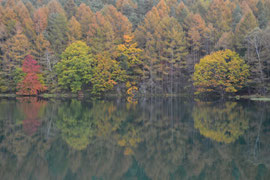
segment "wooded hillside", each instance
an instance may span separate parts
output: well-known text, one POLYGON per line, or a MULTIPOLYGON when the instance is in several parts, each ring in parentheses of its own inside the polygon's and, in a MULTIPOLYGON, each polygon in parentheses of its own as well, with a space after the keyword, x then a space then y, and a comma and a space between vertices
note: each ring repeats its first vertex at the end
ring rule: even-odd
MULTIPOLYGON (((31 94, 37 94, 45 90, 52 93, 59 92, 76 92, 84 91, 96 95, 101 95, 109 91, 125 93, 132 97, 138 92, 155 94, 170 93, 191 92, 205 88, 206 84, 193 82, 195 66, 205 56, 218 51, 228 49, 239 54, 239 62, 245 63, 244 67, 250 70, 245 76, 249 79, 241 81, 241 87, 230 92, 237 92, 267 94, 270 89, 270 24, 270 0, 142 0, 13 0, 0 0, 0 93, 24 92, 28 89, 31 94), (41 70, 32 73, 32 77, 26 73, 24 68, 30 61, 41 70), (202 87, 196 87, 199 83, 202 87)), ((236 81, 227 81, 228 75, 224 74, 224 83, 216 82, 223 87, 239 87, 236 81)), ((223 66, 229 66, 227 56, 223 56, 227 63, 223 66)), ((241 66, 236 66, 241 74, 242 72, 241 66)), ((211 84, 211 88, 215 90, 215 85, 211 84)))

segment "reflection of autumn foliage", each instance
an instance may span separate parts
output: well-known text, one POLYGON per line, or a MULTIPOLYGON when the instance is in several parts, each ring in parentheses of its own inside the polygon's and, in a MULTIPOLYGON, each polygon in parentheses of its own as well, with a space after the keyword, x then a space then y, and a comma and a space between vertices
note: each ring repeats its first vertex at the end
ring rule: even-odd
POLYGON ((20 102, 20 108, 23 112, 25 116, 25 117, 23 121, 23 128, 24 130, 27 135, 32 136, 37 130, 41 123, 39 119, 40 118, 40 114, 46 105, 48 103, 45 101, 38 101, 38 99, 33 97, 28 97, 30 98, 18 98, 18 99, 20 102))
POLYGON ((86 148, 91 141, 92 136, 93 137, 94 133, 93 120, 91 116, 91 112, 87 108, 87 106, 82 104, 81 102, 76 100, 72 100, 71 103, 64 103, 58 110, 58 119, 56 123, 57 127, 61 130, 61 133, 63 138, 67 143, 69 145, 73 148, 77 150, 82 150, 86 148))
POLYGON ((66 141, 68 145, 77 150, 81 150, 86 149, 89 144, 96 138, 105 139, 113 139, 113 143, 124 148, 124 154, 127 155, 133 154, 133 149, 136 148, 141 139, 139 138, 138 129, 132 124, 128 121, 133 121, 134 116, 129 114, 133 109, 128 109, 124 106, 122 111, 121 107, 116 107, 113 103, 109 102, 99 101, 101 102, 93 102, 93 104, 87 104, 91 106, 91 110, 87 105, 80 101, 74 100, 70 103, 64 103, 62 107, 59 108, 58 113, 57 127, 61 130, 62 137, 66 141))
POLYGON ((122 136, 118 136, 118 145, 122 147, 125 147, 124 154, 126 155, 130 155, 134 154, 133 148, 137 148, 138 144, 139 143, 141 142, 141 138, 139 138, 138 133, 135 128, 131 126, 128 130, 127 133, 122 136))
POLYGON ((195 124, 195 128, 199 129, 200 133, 206 137, 210 138, 218 142, 227 143, 231 143, 237 140, 239 136, 243 135, 245 130, 248 129, 248 120, 243 110, 242 106, 237 105, 237 103, 233 102, 227 102, 224 104, 219 105, 208 103, 199 103, 194 107, 193 112, 193 116, 195 124))
POLYGON ((107 138, 112 138, 116 141, 119 146, 124 147, 124 154, 126 155, 130 155, 134 153, 132 149, 136 148, 138 143, 142 140, 139 137, 138 130, 135 126, 128 122, 130 119, 129 115, 130 112, 128 108, 121 109, 121 107, 117 107, 112 104, 114 103, 107 103, 103 102, 101 103, 97 103, 92 110, 96 125, 97 129, 97 135, 100 136, 107 138))

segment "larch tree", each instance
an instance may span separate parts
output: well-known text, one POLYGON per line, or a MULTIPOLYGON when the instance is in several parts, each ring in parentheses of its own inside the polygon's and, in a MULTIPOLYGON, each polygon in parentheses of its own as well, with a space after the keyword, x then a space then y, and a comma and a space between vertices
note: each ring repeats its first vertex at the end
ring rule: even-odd
POLYGON ((4 58, 4 67, 7 72, 13 71, 15 69, 21 66, 22 64, 22 62, 26 55, 30 54, 31 50, 31 45, 28 39, 22 32, 18 31, 18 33, 7 41, 2 47, 2 50, 4 54, 3 60, 4 58))
POLYGON ((187 54, 187 45, 184 32, 183 32, 182 28, 174 17, 164 17, 161 21, 157 27, 154 34, 155 47, 157 55, 156 54, 157 60, 157 64, 154 65, 154 68, 157 74, 156 75, 160 78, 162 82, 160 83, 165 91, 171 93, 176 92, 177 88, 176 87, 183 83, 179 81, 182 76, 183 78, 183 71, 186 66, 186 62, 185 57, 187 54))
POLYGON ((117 10, 114 6, 110 5, 109 6, 105 6, 102 10, 102 14, 103 14, 105 19, 110 23, 113 29, 117 43, 123 43, 124 41, 123 36, 127 34, 127 35, 131 33, 132 29, 132 25, 129 21, 127 17, 125 17, 122 13, 117 11, 117 10))
POLYGON ((91 11, 90 7, 86 6, 83 2, 78 8, 76 15, 76 18, 79 22, 81 24, 82 34, 83 39, 86 39, 87 38, 87 34, 89 31, 90 24, 94 22, 95 14, 91 11))
POLYGON ((164 7, 166 4, 165 5, 163 0, 160 5, 158 7, 154 6, 146 15, 143 22, 139 25, 135 32, 135 38, 140 48, 146 48, 146 44, 149 38, 151 38, 152 34, 154 33, 155 29, 163 17, 165 17, 169 16, 168 12, 168 8, 164 7))
POLYGON ((82 32, 81 25, 76 19, 74 16, 72 16, 68 23, 68 35, 69 43, 71 43, 77 40, 80 40, 82 37, 82 32))
POLYGON ((12 8, 7 7, 7 8, 4 9, 1 18, 2 23, 6 26, 7 33, 7 37, 10 37, 16 34, 17 32, 17 27, 16 27, 19 21, 17 17, 17 15, 12 8))
POLYGON ((233 7, 230 1, 228 0, 213 0, 210 5, 207 16, 208 21, 213 24, 213 25, 215 29, 215 41, 217 42, 220 37, 221 37, 222 33, 230 31, 232 22, 232 11, 233 7))
POLYGON ((67 14, 67 18, 69 19, 73 16, 75 16, 77 11, 77 7, 75 3, 74 4, 74 0, 67 0, 65 4, 64 5, 64 9, 67 14))
POLYGON ((265 5, 266 4, 261 1, 263 0, 259 0, 259 1, 256 6, 258 10, 257 12, 257 16, 256 14, 258 21, 260 29, 261 28, 266 28, 269 21, 269 17, 267 17, 267 13, 269 13, 267 8, 265 5))
POLYGON ((18 30, 17 34, 11 38, 6 41, 1 47, 1 51, 3 52, 2 70, 4 73, 4 78, 6 79, 5 83, 8 88, 8 91, 14 91, 16 86, 17 80, 18 82, 21 78, 22 73, 20 68, 23 60, 26 55, 31 53, 31 45, 28 39, 25 35, 21 33, 21 30, 18 30))
POLYGON ((90 28, 88 33, 87 40, 88 45, 91 46, 91 49, 94 54, 97 54, 104 51, 108 51, 112 52, 115 46, 113 45, 116 44, 116 39, 114 31, 112 26, 110 22, 99 12, 97 12, 94 19, 93 23, 90 24, 90 28))
POLYGON ((46 28, 47 28, 48 22, 48 9, 45 7, 44 7, 37 9, 34 13, 34 22, 35 30, 37 34, 43 33, 46 28))
POLYGON ((155 84, 162 81, 162 71, 161 67, 165 67, 161 64, 159 57, 160 53, 156 47, 157 47, 156 42, 158 42, 157 38, 156 37, 156 30, 163 18, 168 17, 169 17, 169 9, 164 1, 160 1, 160 3, 156 6, 152 8, 152 10, 147 13, 143 23, 139 25, 135 33, 135 36, 139 46, 139 48, 145 49, 144 53, 145 63, 145 69, 146 67, 148 73, 146 75, 149 77, 147 81, 143 82, 146 83, 150 88, 151 93, 152 95, 153 91, 159 89, 155 84))
POLYGON ((202 17, 198 14, 190 14, 190 15, 186 20, 186 24, 188 27, 187 37, 191 51, 192 55, 193 53, 195 57, 195 59, 199 57, 198 55, 202 53, 203 49, 202 49, 204 37, 205 37, 206 26, 205 22, 202 17))
POLYGON ((42 59, 44 58, 46 51, 48 51, 50 49, 50 45, 49 41, 47 41, 42 33, 38 35, 37 35, 34 42, 34 46, 33 53, 32 53, 35 58, 36 59, 37 59, 39 63, 42 63, 42 59))
POLYGON ((246 35, 250 32, 255 28, 259 25, 258 24, 256 18, 251 10, 247 10, 238 24, 237 24, 235 32, 234 44, 236 49, 242 54, 244 53, 245 47, 245 39, 246 35))
POLYGON ((60 3, 56 0, 51 0, 48 4, 47 6, 49 11, 49 14, 61 14, 62 16, 66 16, 66 14, 63 8, 60 3))
POLYGON ((11 8, 15 7, 15 6, 19 0, 7 0, 5 4, 5 7, 7 7, 11 8))
POLYGON ((138 7, 137 3, 132 0, 117 0, 115 5, 118 11, 122 13, 122 14, 126 16, 133 25, 134 28, 136 28, 140 20, 138 16, 139 16, 137 12, 138 7))
POLYGON ((240 20, 241 20, 242 16, 242 10, 239 4, 237 4, 233 11, 232 17, 233 15, 232 24, 233 22, 232 27, 233 25, 233 31, 235 31, 235 29, 240 20))
POLYGON ((17 13, 17 16, 20 22, 20 23, 25 35, 27 36, 30 41, 33 41, 36 35, 35 32, 34 28, 34 24, 30 16, 28 9, 27 9, 22 1, 19 1, 15 8, 15 12, 17 13))
POLYGON ((175 10, 175 17, 178 21, 180 24, 180 25, 184 26, 185 21, 184 21, 188 16, 190 12, 189 10, 183 2, 182 0, 177 6, 175 10))

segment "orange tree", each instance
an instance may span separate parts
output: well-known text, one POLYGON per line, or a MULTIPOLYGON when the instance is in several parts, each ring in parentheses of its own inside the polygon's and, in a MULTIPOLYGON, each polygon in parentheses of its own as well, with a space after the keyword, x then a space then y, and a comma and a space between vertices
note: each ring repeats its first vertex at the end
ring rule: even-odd
POLYGON ((216 92, 222 95, 222 96, 226 93, 235 93, 244 86, 247 81, 249 74, 249 68, 247 64, 241 59, 237 53, 230 50, 221 50, 223 51, 218 51, 206 56, 200 60, 200 63, 195 65, 195 70, 193 78, 194 82, 194 85, 197 89, 196 94, 199 94, 207 92, 216 92))

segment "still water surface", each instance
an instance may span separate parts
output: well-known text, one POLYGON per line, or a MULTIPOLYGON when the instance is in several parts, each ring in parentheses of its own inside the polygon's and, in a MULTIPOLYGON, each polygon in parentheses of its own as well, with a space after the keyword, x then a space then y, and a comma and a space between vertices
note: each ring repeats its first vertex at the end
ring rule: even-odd
POLYGON ((161 98, 141 99, 137 102, 129 103, 121 99, 97 101, 80 100, 40 100, 33 98, 18 98, 16 99, 0 99, 0 179, 7 180, 19 179, 32 180, 112 180, 116 179, 161 180, 181 179, 186 180, 237 179, 242 180, 270 180, 270 103, 245 101, 219 102, 200 102, 183 98, 161 98))

